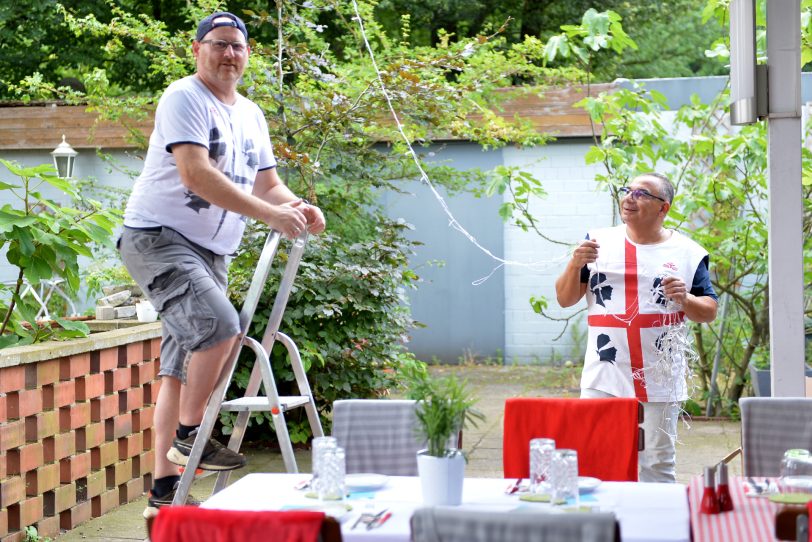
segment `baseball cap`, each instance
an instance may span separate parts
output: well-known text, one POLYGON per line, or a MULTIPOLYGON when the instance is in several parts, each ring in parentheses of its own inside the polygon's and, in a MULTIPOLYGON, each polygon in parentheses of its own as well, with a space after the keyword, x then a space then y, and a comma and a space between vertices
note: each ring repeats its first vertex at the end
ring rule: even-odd
POLYGON ((237 16, 229 12, 216 12, 206 17, 199 23, 196 34, 196 40, 200 41, 212 30, 219 27, 234 27, 240 30, 247 42, 248 38, 248 33, 244 22, 237 16), (231 21, 220 20, 216 22, 215 21, 223 18, 227 18, 231 21))

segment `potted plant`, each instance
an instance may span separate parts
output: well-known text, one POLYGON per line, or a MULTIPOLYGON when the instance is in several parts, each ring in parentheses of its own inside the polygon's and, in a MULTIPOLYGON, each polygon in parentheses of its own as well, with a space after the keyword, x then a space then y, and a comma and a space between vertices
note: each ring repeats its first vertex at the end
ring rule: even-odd
MULTIPOLYGON (((754 357, 750 364, 749 369, 751 378, 751 382, 755 396, 763 397, 767 397, 771 396, 771 372, 769 354, 759 357, 754 357)), ((807 357, 805 368, 805 376, 808 380, 812 378, 812 365, 807 357)), ((809 343, 811 335, 807 333, 807 343, 809 343)), ((808 352, 811 349, 807 348, 808 352)))
POLYGON ((417 453, 418 471, 422 487, 424 503, 428 505, 459 505, 461 501, 462 489, 466 459, 464 453, 457 446, 459 433, 465 427, 476 427, 479 421, 484 419, 483 414, 472 407, 476 402, 465 382, 458 380, 455 375, 433 378, 422 368, 414 368, 408 377, 410 388, 408 396, 418 401, 416 412, 418 433, 427 440, 427 448, 417 453))

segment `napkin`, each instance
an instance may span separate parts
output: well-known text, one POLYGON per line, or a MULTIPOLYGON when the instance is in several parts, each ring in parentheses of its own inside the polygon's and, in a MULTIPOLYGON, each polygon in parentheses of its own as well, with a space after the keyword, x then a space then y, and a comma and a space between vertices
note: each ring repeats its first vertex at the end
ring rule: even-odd
POLYGON ((270 532, 274 534, 274 540, 278 542, 317 542, 322 523, 325 516, 324 512, 306 511, 240 511, 207 509, 191 506, 161 507, 153 524, 149 538, 153 542, 199 542, 203 540, 211 542, 227 542, 237 540, 266 540, 270 532))

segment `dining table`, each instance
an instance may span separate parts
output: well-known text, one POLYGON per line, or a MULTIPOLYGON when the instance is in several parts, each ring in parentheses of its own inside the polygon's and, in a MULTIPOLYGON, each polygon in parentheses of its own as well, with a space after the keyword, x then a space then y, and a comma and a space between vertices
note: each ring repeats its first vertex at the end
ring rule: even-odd
MULTIPOLYGON (((308 487, 309 475, 282 473, 250 473, 211 497, 202 504, 204 508, 245 511, 321 509, 341 521, 342 537, 345 542, 408 542, 410 538, 410 518, 415 510, 424 506, 419 478, 415 476, 367 476, 377 482, 361 487, 350 487, 347 498, 342 502, 319 501, 308 487), (369 529, 359 519, 364 514, 386 516, 386 521, 369 529)), ((624 542, 690 542, 689 510, 686 485, 630 482, 594 482, 579 498, 581 509, 614 513, 620 526, 621 538, 624 542)), ((499 478, 464 478, 461 507, 468 510, 501 511, 508 513, 566 513, 566 507, 522 500, 523 491, 506 492, 516 481, 499 478)))
POLYGON ((697 476, 689 482, 689 497, 692 529, 694 542, 771 542, 779 540, 775 535, 775 518, 782 505, 773 502, 768 498, 776 489, 776 480, 762 477, 746 477, 737 476, 729 478, 729 488, 734 510, 715 514, 706 514, 701 512, 701 503, 704 487, 702 476, 697 476))

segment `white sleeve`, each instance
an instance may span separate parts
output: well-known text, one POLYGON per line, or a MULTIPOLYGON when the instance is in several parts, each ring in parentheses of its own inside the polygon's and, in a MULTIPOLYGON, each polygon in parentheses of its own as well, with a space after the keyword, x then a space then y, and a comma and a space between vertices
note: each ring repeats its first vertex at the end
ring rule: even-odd
POLYGON ((269 131, 267 123, 261 110, 257 106, 257 112, 260 132, 258 145, 259 157, 259 170, 268 169, 276 166, 277 162, 274 155, 271 141, 270 140, 269 131))
POLYGON ((171 152, 171 146, 176 144, 187 143, 197 144, 209 149, 209 124, 204 100, 185 89, 170 90, 162 96, 156 111, 156 128, 161 138, 163 145, 167 152, 171 152))

